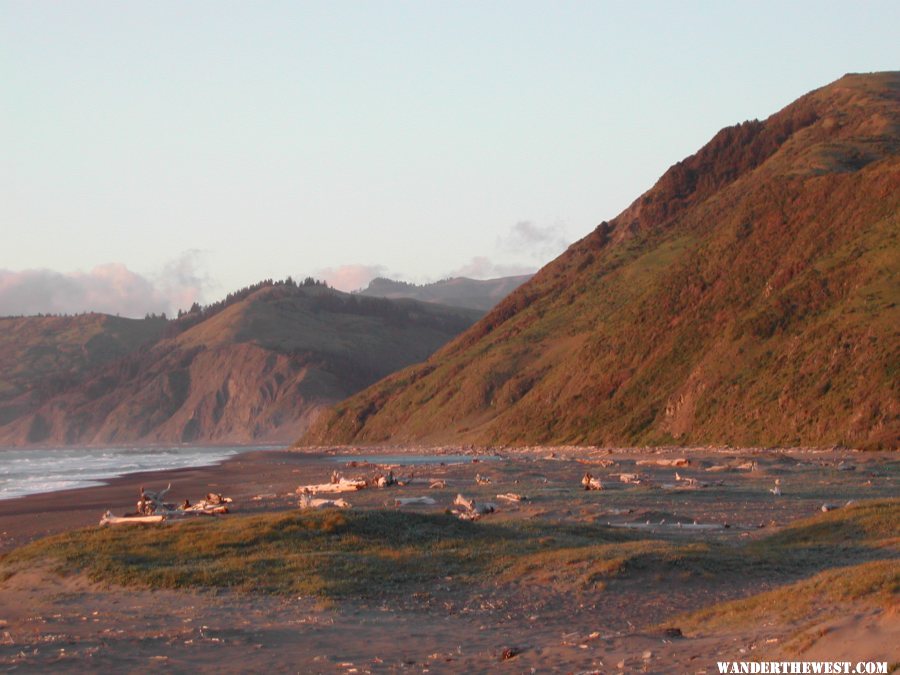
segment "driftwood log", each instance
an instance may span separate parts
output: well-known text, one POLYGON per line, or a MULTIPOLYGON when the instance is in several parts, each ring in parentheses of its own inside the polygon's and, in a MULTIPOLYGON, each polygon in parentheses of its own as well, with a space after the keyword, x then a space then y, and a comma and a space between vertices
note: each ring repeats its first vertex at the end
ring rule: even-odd
POLYGON ((638 460, 634 463, 638 466, 650 466, 673 467, 687 467, 691 462, 686 458, 675 458, 673 459, 646 459, 638 460))
POLYGON ((436 500, 430 497, 424 496, 418 497, 398 498, 394 500, 395 506, 422 505, 432 505, 436 504, 436 500))
POLYGON ((367 487, 367 482, 364 478, 348 479, 334 472, 329 483, 305 485, 297 488, 297 494, 339 493, 357 491, 367 487))
POLYGON ((486 514, 494 512, 496 507, 490 503, 478 503, 473 499, 467 499, 462 494, 458 494, 453 504, 460 519, 467 520, 475 520, 486 514))
POLYGON ((342 498, 335 499, 313 498, 310 493, 305 493, 300 496, 298 506, 302 509, 342 508, 341 509, 351 508, 351 504, 342 498))
POLYGON ((165 521, 165 516, 160 514, 156 515, 114 516, 109 510, 102 517, 99 524, 101 527, 126 524, 130 525, 139 524, 157 524, 165 521))
POLYGON ((602 484, 599 478, 595 477, 590 473, 585 473, 582 479, 581 483, 585 490, 602 490, 603 488, 602 484))
POLYGON ((512 502, 517 502, 528 501, 528 497, 515 493, 506 493, 504 494, 498 494, 496 497, 501 500, 512 502))
POLYGON ((156 492, 148 491, 141 485, 139 499, 137 503, 137 513, 146 516, 151 515, 159 511, 168 511, 174 509, 173 505, 167 504, 162 500, 171 488, 171 483, 164 489, 156 492))

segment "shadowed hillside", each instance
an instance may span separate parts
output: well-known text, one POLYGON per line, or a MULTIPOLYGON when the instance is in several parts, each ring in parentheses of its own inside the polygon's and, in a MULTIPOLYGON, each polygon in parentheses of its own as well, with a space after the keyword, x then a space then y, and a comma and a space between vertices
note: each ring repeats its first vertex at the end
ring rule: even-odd
POLYGON ((485 443, 539 442, 617 444, 665 443, 798 444, 849 444, 866 447, 897 447, 900 428, 898 274, 900 211, 900 72, 848 76, 805 96, 764 121, 751 121, 721 130, 702 150, 670 168, 655 185, 615 219, 601 224, 508 297, 477 324, 424 363, 397 373, 337 406, 304 437, 303 443, 452 439, 485 443))
POLYGON ((357 294, 364 296, 381 297, 396 299, 407 298, 452 306, 482 310, 486 312, 496 306, 499 302, 522 284, 528 281, 533 275, 532 274, 483 280, 478 280, 461 277, 451 278, 429 284, 417 285, 384 278, 377 278, 371 281, 368 287, 357 294))
POLYGON ((37 409, 43 402, 60 391, 80 381, 86 373, 120 358, 158 340, 166 328, 167 322, 163 317, 151 317, 141 320, 122 318, 93 313, 71 316, 0 317, 0 426, 37 409))
MULTIPOLYGON (((45 353, 51 371, 66 366, 71 375, 66 381, 54 380, 29 408, 11 409, 0 431, 0 445, 17 445, 27 443, 217 442, 280 441, 296 438, 320 410, 396 370, 423 359, 471 324, 480 313, 414 302, 354 297, 322 286, 267 282, 251 287, 207 308, 196 307, 175 321, 123 323, 133 332, 152 326, 155 331, 141 349, 128 350, 108 331, 92 338, 85 327, 65 341, 61 326, 81 325, 79 317, 17 319, 20 337, 31 336, 22 353, 45 353), (96 344, 104 345, 103 358, 94 355, 96 344), (45 335, 44 343, 34 336, 45 335)), ((92 314, 93 322, 118 324, 121 320, 92 314)), ((2 372, 10 380, 18 372, 9 361, 2 372)))

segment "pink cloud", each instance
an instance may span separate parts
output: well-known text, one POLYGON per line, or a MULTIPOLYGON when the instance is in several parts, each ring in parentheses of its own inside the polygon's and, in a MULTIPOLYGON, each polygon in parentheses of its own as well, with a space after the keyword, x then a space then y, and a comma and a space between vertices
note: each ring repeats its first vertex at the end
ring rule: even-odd
POLYGON ((381 265, 371 265, 351 264, 337 267, 322 268, 315 271, 314 276, 325 281, 332 287, 342 291, 349 292, 361 289, 367 286, 372 279, 386 274, 386 268, 381 265))
POLYGON ((200 299, 207 280, 196 272, 196 252, 190 251, 167 265, 163 273, 156 278, 151 279, 134 272, 121 263, 109 263, 97 266, 88 272, 79 271, 66 273, 45 269, 15 270, 0 270, 0 315, 67 314, 91 311, 139 318, 147 313, 175 312, 179 308, 186 308, 200 299))

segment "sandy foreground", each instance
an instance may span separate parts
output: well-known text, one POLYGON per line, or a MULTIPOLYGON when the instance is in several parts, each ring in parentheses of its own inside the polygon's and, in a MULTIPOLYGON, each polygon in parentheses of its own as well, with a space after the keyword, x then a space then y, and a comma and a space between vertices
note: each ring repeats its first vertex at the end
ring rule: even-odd
MULTIPOLYGON (((174 591, 110 587, 80 575, 60 576, 46 566, 17 572, 0 583, 0 669, 25 672, 43 671, 135 672, 155 669, 179 672, 489 672, 604 672, 715 673, 717 660, 900 661, 900 614, 895 607, 843 606, 792 624, 765 621, 736 631, 680 636, 672 619, 681 613, 776 587, 786 579, 688 578, 671 572, 613 579, 598 589, 563 593, 554 587, 554 570, 520 583, 491 583, 462 590, 443 578, 409 597, 325 602, 315 597, 288 597, 218 590, 174 591)), ((125 476, 101 486, 0 501, 0 553, 42 536, 94 525, 108 508, 119 514, 133 509, 141 485, 154 490, 172 483, 171 500, 198 499, 212 491, 234 498, 233 519, 241 514, 297 509, 297 486, 326 481, 335 468, 352 477, 393 469, 408 485, 345 495, 354 507, 443 512, 459 492, 498 504, 483 523, 533 518, 558 522, 601 522, 679 541, 734 541, 763 536, 790 522, 819 512, 823 504, 897 496, 897 458, 890 453, 710 449, 612 450, 589 448, 531 448, 500 451, 501 461, 459 448, 430 449, 426 452, 471 454, 464 463, 418 465, 374 456, 423 453, 415 448, 244 452, 217 466, 125 476), (585 470, 603 479, 605 490, 587 493, 579 486, 585 470), (397 507, 397 497, 433 497, 435 505, 397 507), (508 503, 495 498, 508 491, 530 496, 527 502, 508 503), (638 473, 638 484, 621 482, 622 473, 638 473), (691 459, 688 467, 666 464, 681 458, 691 459), (771 494, 777 478, 782 495, 771 494), (432 480, 444 481, 444 487, 430 488, 432 480)))

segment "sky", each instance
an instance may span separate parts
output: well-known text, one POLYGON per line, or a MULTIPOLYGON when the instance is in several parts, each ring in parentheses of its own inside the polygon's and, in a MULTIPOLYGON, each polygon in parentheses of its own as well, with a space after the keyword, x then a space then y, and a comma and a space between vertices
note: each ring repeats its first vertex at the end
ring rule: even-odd
POLYGON ((462 0, 280 2, 211 0, 121 2, 0 1, 0 315, 95 310, 135 317, 217 300, 229 292, 266 278, 316 276, 346 291, 364 286, 376 274, 419 283, 460 275, 485 278, 534 271, 637 198, 671 165, 694 152, 724 126, 771 115, 798 97, 845 74, 900 68, 900 2, 883 2, 593 2, 462 0))

